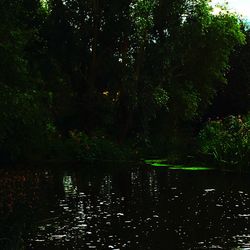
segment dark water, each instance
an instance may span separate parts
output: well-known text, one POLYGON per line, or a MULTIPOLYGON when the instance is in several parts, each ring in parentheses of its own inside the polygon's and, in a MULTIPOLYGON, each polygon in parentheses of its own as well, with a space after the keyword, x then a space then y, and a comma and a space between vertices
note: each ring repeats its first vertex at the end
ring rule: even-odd
POLYGON ((213 171, 200 171, 188 172, 175 170, 169 171, 163 168, 143 167, 99 167, 86 170, 86 166, 79 166, 71 170, 64 169, 50 170, 41 169, 31 170, 18 170, 12 171, 2 170, 0 174, 0 213, 1 217, 0 246, 10 249, 39 249, 43 250, 54 249, 156 249, 250 249, 250 175, 224 173, 213 171))

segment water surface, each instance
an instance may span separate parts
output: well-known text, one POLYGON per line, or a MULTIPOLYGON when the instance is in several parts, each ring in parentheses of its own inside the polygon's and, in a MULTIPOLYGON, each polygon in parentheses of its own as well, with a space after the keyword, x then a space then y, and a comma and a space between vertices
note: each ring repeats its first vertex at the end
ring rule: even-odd
MULTIPOLYGON (((146 166, 123 167, 116 165, 111 167, 103 166, 83 166, 71 167, 54 170, 43 169, 9 170, 2 170, 0 180, 0 210, 2 226, 6 230, 1 232, 3 238, 9 238, 14 242, 13 231, 18 235, 15 239, 22 239, 21 244, 27 249, 158 249, 250 249, 250 188, 249 175, 244 175, 214 171, 197 171, 191 172, 146 166)), ((7 240, 3 243, 8 246, 7 240)))

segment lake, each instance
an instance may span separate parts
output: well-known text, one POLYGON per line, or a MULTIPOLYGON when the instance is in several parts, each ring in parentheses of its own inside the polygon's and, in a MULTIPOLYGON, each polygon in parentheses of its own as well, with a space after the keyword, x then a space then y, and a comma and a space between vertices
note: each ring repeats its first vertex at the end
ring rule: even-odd
POLYGON ((0 210, 1 220, 0 243, 3 249, 54 249, 117 249, 174 249, 250 249, 250 174, 227 173, 216 171, 188 171, 175 169, 169 170, 163 167, 143 166, 126 166, 102 164, 98 166, 82 164, 77 166, 13 169, 7 168, 0 170, 0 210))

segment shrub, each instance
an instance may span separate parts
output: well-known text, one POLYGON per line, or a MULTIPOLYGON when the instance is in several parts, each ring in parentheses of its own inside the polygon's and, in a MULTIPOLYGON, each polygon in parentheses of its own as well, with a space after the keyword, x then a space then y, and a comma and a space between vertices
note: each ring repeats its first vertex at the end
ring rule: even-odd
POLYGON ((70 138, 78 145, 77 149, 77 158, 81 160, 84 159, 92 159, 113 160, 123 160, 126 158, 126 154, 127 154, 126 150, 122 149, 116 144, 114 143, 104 135, 102 134, 95 134, 97 135, 91 137, 86 134, 87 133, 75 131, 71 131, 70 134, 70 138))
POLYGON ((70 130, 67 137, 62 138, 57 132, 51 137, 50 141, 49 158, 53 158, 63 160, 75 160, 79 161, 84 160, 123 160, 127 159, 130 154, 128 149, 122 148, 113 142, 105 136, 101 134, 97 134, 94 136, 88 136, 85 132, 76 130, 70 130))
POLYGON ((199 139, 202 153, 213 156, 217 161, 226 162, 231 164, 242 165, 249 165, 250 149, 250 115, 244 117, 238 116, 230 116, 222 120, 209 121, 201 131, 199 135, 199 139))
POLYGON ((1 160, 5 159, 14 161, 25 160, 38 157, 42 153, 46 147, 47 129, 46 127, 48 122, 48 115, 44 106, 44 95, 34 90, 25 91, 15 88, 11 88, 5 85, 1 85, 0 88, 0 148, 1 160))

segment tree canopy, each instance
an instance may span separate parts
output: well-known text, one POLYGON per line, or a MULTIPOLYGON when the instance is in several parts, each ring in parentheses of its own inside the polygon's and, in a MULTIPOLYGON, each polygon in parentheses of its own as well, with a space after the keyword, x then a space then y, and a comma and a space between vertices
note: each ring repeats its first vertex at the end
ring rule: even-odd
MULTIPOLYGON (((64 136, 69 130, 76 129, 95 134, 98 130, 121 143, 132 138, 140 138, 143 142, 152 141, 160 134, 164 140, 178 128, 199 120, 213 102, 215 96, 227 82, 227 73, 230 67, 230 57, 234 51, 245 43, 245 36, 242 24, 235 15, 226 11, 214 15, 207 0, 99 0, 9 0, 0 2, 0 54, 1 60, 0 75, 1 93, 0 108, 6 112, 6 106, 13 106, 13 112, 18 113, 24 125, 23 130, 30 119, 36 119, 42 130, 46 130, 48 123, 52 123, 64 136), (22 115, 24 109, 23 105, 27 105, 28 114, 22 115), (39 108, 41 116, 33 113, 39 108)), ((11 126, 13 114, 2 119, 1 130, 8 137, 20 132, 11 126)))

